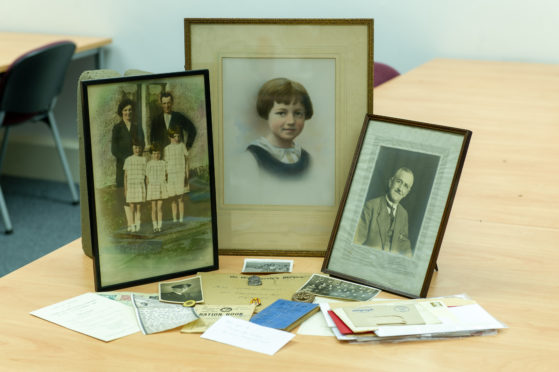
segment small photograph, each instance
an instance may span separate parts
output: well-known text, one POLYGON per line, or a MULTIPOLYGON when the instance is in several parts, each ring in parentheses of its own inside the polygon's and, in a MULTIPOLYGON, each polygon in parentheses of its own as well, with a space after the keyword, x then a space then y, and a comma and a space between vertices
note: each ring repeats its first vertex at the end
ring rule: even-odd
POLYGON ((197 303, 204 303, 202 288, 201 277, 195 277, 183 280, 170 282, 163 282, 159 283, 159 300, 163 302, 178 303, 183 303, 186 301, 193 300, 197 303))
POLYGON ((245 259, 243 268, 241 273, 277 273, 292 272, 293 266, 293 260, 271 259, 245 259))
POLYGON ((309 280, 298 290, 298 292, 303 291, 312 293, 316 295, 341 299, 360 301, 367 301, 375 297, 381 291, 378 289, 358 284, 317 274, 313 274, 309 280))

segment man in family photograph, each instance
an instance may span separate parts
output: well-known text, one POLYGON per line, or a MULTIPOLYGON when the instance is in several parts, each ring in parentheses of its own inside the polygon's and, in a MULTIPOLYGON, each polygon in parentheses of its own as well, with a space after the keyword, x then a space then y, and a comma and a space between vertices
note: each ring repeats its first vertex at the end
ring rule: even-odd
POLYGON ((194 142, 197 132, 195 127, 191 120, 181 113, 172 110, 174 101, 173 96, 171 92, 162 92, 160 96, 160 101, 162 112, 153 118, 151 123, 150 140, 152 145, 158 143, 161 148, 163 148, 169 144, 170 140, 168 136, 168 129, 179 129, 181 133, 181 142, 185 143, 188 150, 191 148, 194 142))
POLYGON ((412 170, 404 167, 400 167, 389 180, 386 194, 367 201, 364 207, 359 221, 354 239, 354 243, 409 257, 412 257, 413 253, 408 235, 408 214, 406 210, 400 203, 403 198, 407 196, 410 191, 414 181, 414 176, 412 170))

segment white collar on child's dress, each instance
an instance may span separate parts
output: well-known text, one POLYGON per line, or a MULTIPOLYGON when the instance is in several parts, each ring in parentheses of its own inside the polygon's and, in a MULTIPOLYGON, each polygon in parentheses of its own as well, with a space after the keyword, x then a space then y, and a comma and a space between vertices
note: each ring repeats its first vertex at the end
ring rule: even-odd
POLYGON ((265 137, 261 137, 251 143, 251 145, 259 146, 271 154, 275 158, 280 161, 284 163, 290 164, 295 163, 300 159, 302 151, 302 147, 298 144, 294 143, 293 147, 287 148, 283 148, 272 145, 265 137))

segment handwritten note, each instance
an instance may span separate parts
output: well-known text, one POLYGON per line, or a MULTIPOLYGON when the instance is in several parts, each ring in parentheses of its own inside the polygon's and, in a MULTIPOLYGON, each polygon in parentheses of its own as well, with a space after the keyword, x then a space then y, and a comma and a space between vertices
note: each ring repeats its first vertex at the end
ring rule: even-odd
POLYGON ((243 320, 231 317, 222 317, 205 332, 200 336, 203 338, 248 350, 263 353, 269 355, 273 355, 293 338, 295 335, 291 333, 262 326, 243 320))
POLYGON ((120 303, 92 293, 87 293, 34 311, 30 314, 70 329, 107 342, 139 331, 138 325, 135 318, 133 309, 120 303))

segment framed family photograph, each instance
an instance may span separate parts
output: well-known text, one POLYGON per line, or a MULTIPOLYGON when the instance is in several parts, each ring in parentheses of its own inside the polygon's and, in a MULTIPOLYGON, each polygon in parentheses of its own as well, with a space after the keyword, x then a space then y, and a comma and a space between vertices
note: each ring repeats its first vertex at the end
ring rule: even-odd
POLYGON ((467 130, 374 115, 366 115, 363 127, 354 159, 329 243, 322 271, 331 275, 358 282, 411 298, 426 297, 436 262, 471 136, 471 132, 467 130))
POLYGON ((220 240, 219 253, 226 254, 323 256, 360 131, 363 113, 372 112, 373 60, 373 19, 185 19, 185 68, 209 68, 212 93, 215 152, 217 204, 220 240))
POLYGON ((82 81, 84 151, 87 181, 91 240, 94 259, 95 286, 97 291, 111 290, 218 268, 216 211, 210 100, 208 70, 166 73, 82 81))

